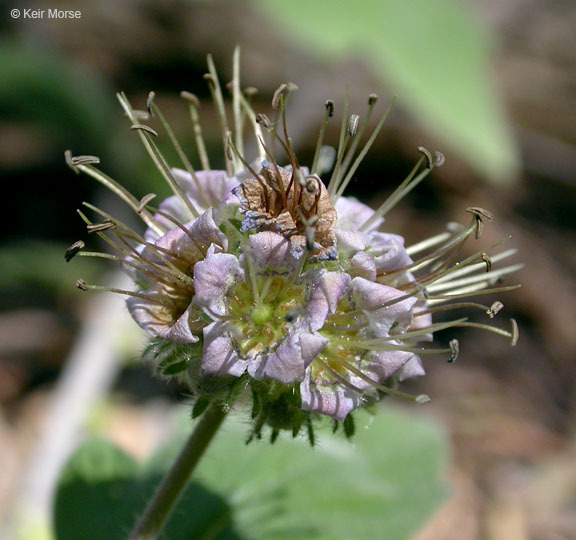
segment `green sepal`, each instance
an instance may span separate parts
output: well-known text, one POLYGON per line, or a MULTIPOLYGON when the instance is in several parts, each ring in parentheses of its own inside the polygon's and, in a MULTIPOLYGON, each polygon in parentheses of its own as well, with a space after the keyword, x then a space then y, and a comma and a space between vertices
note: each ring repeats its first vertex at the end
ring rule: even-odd
POLYGON ((307 433, 309 442, 311 447, 314 447, 316 441, 313 423, 312 419, 309 415, 307 418, 307 433))
POLYGON ((188 369, 188 364, 189 364, 188 360, 182 360, 168 365, 161 369, 161 374, 165 376, 174 376, 184 372, 188 369))
POLYGON ((347 439, 351 439, 354 436, 355 432, 355 423, 354 418, 352 414, 348 414, 342 424, 343 425, 344 433, 347 439))
POLYGON ((270 440, 270 444, 274 444, 278 437, 280 432, 281 431, 277 429, 273 429, 271 432, 270 440))
POLYGON ((201 395, 196 401, 193 406, 191 415, 193 420, 202 415, 208 407, 212 401, 208 398, 201 395))

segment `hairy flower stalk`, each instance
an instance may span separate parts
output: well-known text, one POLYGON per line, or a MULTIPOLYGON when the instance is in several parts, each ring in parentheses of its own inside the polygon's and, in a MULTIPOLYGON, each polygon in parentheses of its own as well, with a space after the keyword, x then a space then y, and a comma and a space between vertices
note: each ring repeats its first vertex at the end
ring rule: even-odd
MULTIPOLYGON (((445 159, 420 147, 421 157, 395 191, 375 210, 343 194, 383 126, 392 105, 382 114, 371 134, 367 132, 379 98, 369 95, 366 115, 349 114, 347 97, 336 150, 323 144, 327 125, 334 114, 334 103, 328 100, 314 158, 309 167, 299 162, 289 132, 286 102, 296 87, 290 83, 281 85, 272 99, 273 119, 254 111, 249 101, 254 89, 241 90, 238 50, 234 58, 234 78, 230 86, 231 106, 227 108, 216 69, 209 56, 207 80, 218 115, 222 136, 223 170, 211 170, 201 129, 199 101, 189 93, 181 93, 189 106, 199 163, 196 170, 150 93, 145 111, 134 110, 124 93, 117 98, 149 157, 174 194, 154 207, 154 193, 137 198, 98 168, 99 160, 93 156, 65 156, 73 171, 86 173, 113 191, 142 219, 145 231, 139 232, 90 204, 84 205, 96 218, 79 211, 89 233, 102 238, 115 253, 86 252, 83 240, 73 244, 66 254, 67 261, 76 256, 102 257, 118 263, 134 278, 133 290, 107 289, 128 296, 127 305, 133 318, 152 338, 146 354, 162 377, 176 377, 188 385, 194 397, 193 417, 201 415, 210 404, 251 403, 252 428, 248 439, 259 438, 267 425, 273 441, 283 429, 297 435, 303 426, 313 443, 315 421, 328 416, 349 435, 353 432, 352 412, 387 395, 422 403, 429 397, 409 395, 398 388, 403 380, 424 374, 422 358, 437 354, 454 362, 461 347, 455 339, 446 347, 433 346, 435 333, 454 327, 477 327, 517 341, 516 323, 508 331, 488 323, 503 307, 498 300, 487 306, 476 301, 479 296, 502 292, 518 287, 501 284, 504 278, 522 265, 497 266, 515 254, 514 249, 500 250, 502 242, 462 256, 464 243, 481 239, 483 228, 494 217, 482 208, 468 208, 469 222, 465 225, 450 224, 445 231, 406 248, 402 236, 385 231, 384 217, 445 159), (182 161, 182 169, 171 166, 155 144, 160 133, 147 124, 157 119, 182 161), (461 316, 463 310, 484 312, 487 321, 476 322, 461 316), (454 310, 460 316, 434 323, 433 316, 454 310), (254 155, 247 153, 248 139, 253 139, 254 155)), ((79 289, 106 289, 78 281, 79 289)))

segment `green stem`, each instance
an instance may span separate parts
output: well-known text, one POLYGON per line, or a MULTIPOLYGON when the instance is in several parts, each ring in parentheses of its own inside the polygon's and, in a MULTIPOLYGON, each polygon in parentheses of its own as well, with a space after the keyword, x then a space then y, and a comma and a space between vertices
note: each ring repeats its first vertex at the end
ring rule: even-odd
POLYGON ((157 538, 162 529, 188 483, 189 479, 197 464, 224 420, 227 412, 221 404, 213 403, 202 416, 178 457, 156 492, 130 535, 128 540, 153 540, 157 538))

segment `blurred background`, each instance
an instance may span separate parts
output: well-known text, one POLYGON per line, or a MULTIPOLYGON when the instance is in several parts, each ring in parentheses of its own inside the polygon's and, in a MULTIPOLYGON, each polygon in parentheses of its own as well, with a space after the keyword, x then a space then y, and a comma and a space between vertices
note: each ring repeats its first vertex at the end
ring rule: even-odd
MULTIPOLYGON (((465 207, 481 206, 496 214, 482 241, 486 246, 509 234, 526 267, 506 283, 522 282, 522 289, 500 296, 506 308, 498 324, 506 326, 506 316, 518 319, 521 338, 515 349, 500 337, 474 330, 458 332, 462 353, 456 364, 428 360, 426 377, 406 385, 410 392, 425 392, 433 398, 425 410, 445 427, 451 450, 447 475, 453 492, 417 536, 418 540, 559 540, 576 538, 576 292, 576 85, 576 4, 565 0, 412 1, 372 0, 349 2, 175 0, 37 1, 33 8, 81 10, 79 20, 25 19, 26 1, 0 2, 0 172, 6 203, 0 242, 0 518, 10 522, 22 501, 35 498, 39 509, 47 502, 51 468, 75 444, 80 426, 93 425, 134 454, 144 457, 163 436, 162 412, 184 399, 179 389, 154 380, 136 360, 143 336, 125 318, 122 301, 79 292, 72 283, 81 277, 92 283, 115 279, 112 267, 81 258, 66 265, 63 253, 72 242, 85 237, 83 224, 74 210, 87 199, 117 216, 126 212, 118 201, 89 178, 75 175, 65 164, 63 151, 100 156, 102 169, 140 196, 152 191, 163 195, 160 179, 119 110, 114 93, 125 90, 134 105, 143 109, 150 89, 187 148, 194 148, 182 89, 199 95, 204 132, 214 161, 222 155, 216 118, 204 79, 207 52, 213 54, 222 81, 230 80, 233 48, 241 45, 243 84, 256 87, 255 109, 267 112, 273 92, 281 82, 295 82, 299 88, 289 102, 289 128, 302 163, 312 157, 325 99, 334 99, 339 119, 346 85, 350 87, 350 111, 363 115, 368 94, 378 93, 381 111, 396 94, 396 108, 347 192, 375 205, 394 189, 418 158, 417 146, 443 151, 448 161, 390 214, 385 230, 404 235, 409 245, 444 229, 447 222, 467 220, 465 207), (57 431, 53 457, 38 458, 38 443, 57 431), (22 10, 19 18, 10 17, 13 8, 22 10), (58 410, 70 417, 61 425, 58 410)), ((326 140, 337 143, 338 119, 331 124, 326 140)))

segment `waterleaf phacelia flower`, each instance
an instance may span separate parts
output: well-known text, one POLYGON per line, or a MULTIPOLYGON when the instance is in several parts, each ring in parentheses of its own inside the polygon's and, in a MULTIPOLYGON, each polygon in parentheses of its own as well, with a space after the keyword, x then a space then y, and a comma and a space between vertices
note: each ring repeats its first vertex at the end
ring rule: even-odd
MULTIPOLYGON (((314 420, 329 416, 349 435, 353 432, 352 412, 387 395, 422 402, 429 400, 425 395, 412 396, 396 388, 403 380, 424 374, 423 355, 444 355, 453 362, 461 348, 455 339, 446 347, 430 346, 436 332, 452 327, 473 326, 517 340, 516 324, 508 331, 464 317, 433 323, 433 313, 455 310, 481 310, 491 319, 503 307, 499 301, 484 306, 468 298, 516 288, 499 284, 504 276, 519 269, 521 264, 497 268, 492 265, 513 255, 515 250, 497 251, 502 242, 462 258, 460 254, 464 242, 481 236, 484 224, 493 218, 487 210, 469 207, 470 220, 467 226, 450 224, 447 230, 406 248, 403 237, 385 230, 384 216, 434 169, 443 163, 443 156, 420 147, 421 157, 407 177, 377 210, 342 195, 391 111, 389 106, 360 148, 378 97, 369 95, 367 113, 363 121, 345 105, 337 151, 324 145, 325 128, 335 109, 329 100, 311 167, 300 165, 289 134, 285 104, 296 85, 282 84, 272 99, 275 120, 254 111, 239 81, 239 52, 235 52, 231 120, 212 59, 208 56, 208 81, 221 124, 225 170, 213 170, 204 146, 196 97, 183 92, 190 109, 200 168, 195 169, 150 94, 146 111, 135 111, 124 94, 119 95, 120 104, 155 165, 174 194, 154 207, 152 193, 137 198, 96 167, 100 161, 93 156, 65 157, 75 172, 85 172, 118 194, 144 222, 145 230, 139 233, 104 211, 85 203, 100 221, 94 221, 80 211, 90 233, 97 234, 118 252, 114 254, 85 251, 85 242, 75 242, 66 254, 67 261, 77 255, 108 258, 118 262, 134 278, 133 290, 108 289, 128 296, 129 314, 152 338, 145 356, 153 359, 157 373, 186 382, 196 401, 194 415, 200 414, 210 400, 252 402, 252 437, 259 437, 266 424, 272 429, 272 440, 285 428, 296 435, 304 425, 312 443, 314 420), (157 132, 146 123, 157 117, 180 157, 184 169, 171 167, 156 145, 157 132), (255 156, 244 153, 244 136, 254 135, 255 156)), ((106 289, 78 280, 80 289, 106 289)))

